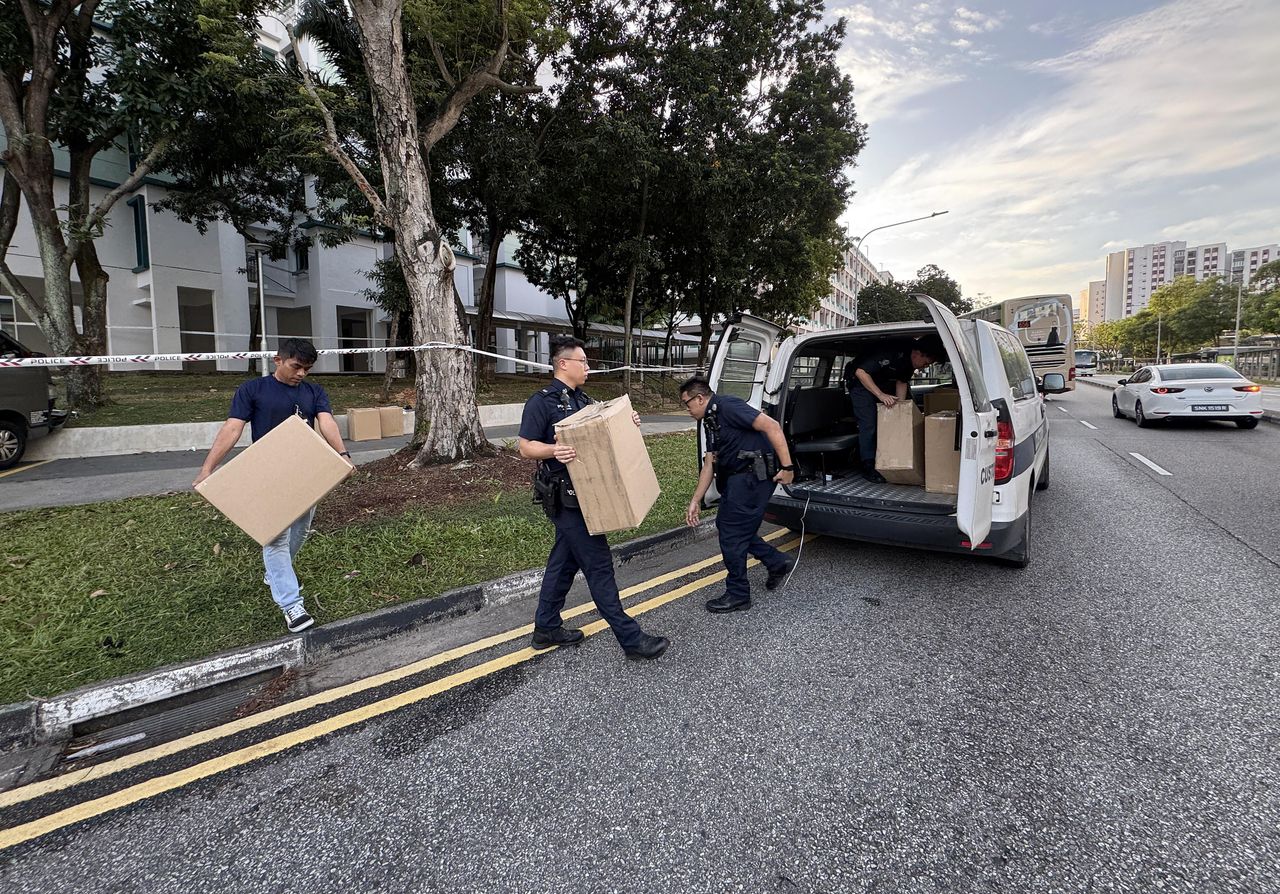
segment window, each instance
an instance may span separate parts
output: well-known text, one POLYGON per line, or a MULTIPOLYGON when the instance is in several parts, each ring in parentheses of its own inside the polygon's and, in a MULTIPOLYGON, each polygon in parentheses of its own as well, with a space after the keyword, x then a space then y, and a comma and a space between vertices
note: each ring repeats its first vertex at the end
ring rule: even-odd
POLYGON ((1165 367, 1160 370, 1160 376, 1163 381, 1182 381, 1209 378, 1243 379, 1243 376, 1229 366, 1218 364, 1188 364, 1181 367, 1165 367))
POLYGON ((1033 397, 1037 394, 1034 375, 1024 350, 1013 335, 1006 330, 1000 330, 993 333, 997 349, 1015 400, 1033 397))
POLYGON ((133 210, 136 262, 133 272, 137 273, 149 269, 149 242, 147 229, 146 206, 144 195, 136 195, 125 203, 133 210))
POLYGON ((296 273, 303 273, 309 271, 309 253, 310 241, 306 239, 296 241, 294 247, 296 273))

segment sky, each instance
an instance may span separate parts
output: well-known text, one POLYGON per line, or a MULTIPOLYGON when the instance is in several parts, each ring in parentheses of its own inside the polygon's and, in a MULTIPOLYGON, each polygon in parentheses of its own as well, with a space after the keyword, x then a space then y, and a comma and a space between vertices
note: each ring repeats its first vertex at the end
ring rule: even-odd
POLYGON ((1233 250, 1280 241, 1280 0, 1178 0, 1162 3, 1135 0, 989 3, 893 0, 846 3, 827 0, 828 21, 845 18, 847 32, 839 62, 854 82, 858 117, 868 125, 868 142, 850 173, 856 193, 841 220, 853 240, 882 225, 947 210, 944 216, 876 231, 864 241, 873 264, 907 280, 924 264, 936 263, 956 279, 967 297, 996 299, 1041 293, 1077 293, 1104 276, 1107 252, 1170 239, 1194 244, 1226 242, 1233 250))

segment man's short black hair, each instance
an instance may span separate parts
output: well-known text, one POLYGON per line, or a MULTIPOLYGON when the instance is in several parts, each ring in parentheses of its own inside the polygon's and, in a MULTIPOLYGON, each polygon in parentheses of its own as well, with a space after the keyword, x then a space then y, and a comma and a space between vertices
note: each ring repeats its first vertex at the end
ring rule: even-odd
POLYGON ((551 337, 549 342, 551 358, 553 365, 556 360, 574 350, 581 348, 585 350, 585 342, 571 335, 557 335, 551 337))
POLYGON ((690 398, 701 396, 705 396, 709 397, 713 392, 706 377, 699 375, 694 375, 680 385, 679 393, 686 395, 690 398))
POLYGON ((295 359, 300 363, 307 366, 313 365, 319 356, 317 350, 310 340, 298 338, 286 338, 281 341, 276 353, 284 361, 295 359))
POLYGON ((931 333, 923 336, 916 341, 913 347, 928 357, 935 363, 948 362, 948 353, 939 335, 931 333))

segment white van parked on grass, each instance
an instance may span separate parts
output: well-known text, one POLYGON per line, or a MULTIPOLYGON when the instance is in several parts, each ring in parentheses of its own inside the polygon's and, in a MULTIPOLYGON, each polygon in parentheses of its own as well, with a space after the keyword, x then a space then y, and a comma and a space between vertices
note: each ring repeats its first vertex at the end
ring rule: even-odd
MULTIPOLYGON (((742 314, 726 323, 711 362, 709 379, 714 391, 737 395, 781 422, 800 472, 792 485, 777 488, 764 518, 791 529, 886 544, 987 555, 1023 568, 1031 557, 1031 512, 1033 492, 1049 487, 1049 427, 1043 394, 1067 391, 1065 377, 1053 372, 1038 380, 1019 340, 1006 329, 982 320, 961 320, 926 296, 917 296, 931 321, 879 324, 794 335, 765 320, 742 314), (923 335, 936 332, 943 339, 960 405, 958 494, 927 493, 922 486, 868 482, 858 471, 856 424, 842 378, 845 363, 884 338, 923 335)), ((918 385, 910 390, 918 405, 935 385, 918 385)), ((704 502, 712 506, 719 498, 713 483, 704 502)), ((705 453, 705 432, 699 427, 699 457, 705 453)))

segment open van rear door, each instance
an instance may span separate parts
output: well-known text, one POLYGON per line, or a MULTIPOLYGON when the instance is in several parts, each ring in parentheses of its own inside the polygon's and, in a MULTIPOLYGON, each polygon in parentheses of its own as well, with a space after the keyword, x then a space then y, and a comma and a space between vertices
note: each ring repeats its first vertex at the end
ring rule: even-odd
MULTIPOLYGON (((711 388, 718 393, 739 397, 759 411, 763 405, 765 384, 779 339, 787 332, 783 328, 766 320, 746 314, 739 314, 727 319, 712 355, 708 377, 711 388)), ((707 448, 706 429, 700 421, 698 428, 698 463, 701 468, 707 448)), ((714 479, 703 500, 704 507, 715 505, 720 497, 714 479)))
POLYGON ((968 536, 971 549, 975 549, 986 540, 991 530, 997 426, 997 415, 989 400, 981 369, 974 320, 960 321, 947 309, 926 295, 914 295, 916 299, 928 310, 948 351, 962 407, 961 456, 956 515, 959 530, 968 536))

